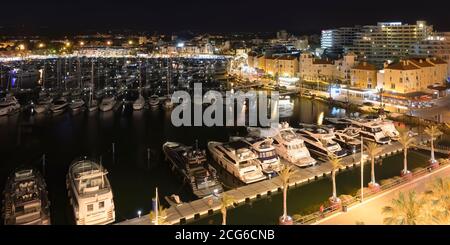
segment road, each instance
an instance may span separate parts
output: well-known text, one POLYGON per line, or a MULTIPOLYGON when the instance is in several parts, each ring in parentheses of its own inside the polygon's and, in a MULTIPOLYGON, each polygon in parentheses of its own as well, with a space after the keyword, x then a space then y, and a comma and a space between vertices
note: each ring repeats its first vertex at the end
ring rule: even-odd
POLYGON ((413 190, 419 193, 425 191, 428 183, 438 177, 446 177, 450 176, 450 165, 447 165, 433 172, 413 180, 400 186, 370 198, 366 200, 362 203, 348 208, 346 213, 341 212, 330 216, 314 224, 323 225, 354 225, 360 222, 367 225, 382 225, 383 223, 382 207, 390 205, 392 199, 398 197, 400 192, 406 193, 413 190))
POLYGON ((450 96, 447 96, 442 98, 432 101, 436 105, 435 106, 431 108, 425 108, 413 110, 412 113, 413 116, 420 117, 426 119, 436 120, 436 118, 440 113, 442 122, 450 122, 450 96))

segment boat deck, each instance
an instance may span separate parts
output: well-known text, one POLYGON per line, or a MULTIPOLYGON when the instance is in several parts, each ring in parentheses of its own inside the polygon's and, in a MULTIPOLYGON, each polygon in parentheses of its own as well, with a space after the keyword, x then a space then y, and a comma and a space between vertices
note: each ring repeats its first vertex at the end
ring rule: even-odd
MULTIPOLYGON (((212 202, 207 199, 201 199, 171 207, 166 210, 167 216, 165 220, 167 224, 183 224, 189 221, 212 214, 220 210, 221 205, 219 198, 212 198, 212 202)), ((228 195, 233 197, 236 205, 243 203, 282 191, 282 184, 279 176, 233 189, 224 192, 228 195)), ((331 164, 328 162, 323 162, 315 166, 298 169, 290 181, 289 187, 292 187, 311 182, 331 174, 331 164)), ((387 145, 380 145, 380 151, 376 158, 383 158, 401 152, 403 147, 397 141, 387 145)), ((343 171, 360 165, 360 153, 342 158, 342 168, 338 171, 343 171)), ((120 225, 151 225, 152 223, 148 214, 137 218, 132 219, 117 223, 120 225)), ((428 137, 420 136, 415 136, 416 140, 420 143, 428 141, 428 137)))

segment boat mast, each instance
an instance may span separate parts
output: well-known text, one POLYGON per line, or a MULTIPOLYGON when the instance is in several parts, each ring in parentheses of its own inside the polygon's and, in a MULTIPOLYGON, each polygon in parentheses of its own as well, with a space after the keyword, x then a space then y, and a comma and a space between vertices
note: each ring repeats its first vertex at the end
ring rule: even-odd
POLYGON ((167 98, 170 98, 170 88, 171 77, 172 73, 171 75, 172 70, 171 72, 171 67, 172 63, 170 57, 168 59, 168 66, 167 83, 166 81, 167 87, 167 98))
POLYGON ((92 58, 91 63, 91 83, 90 92, 89 101, 89 105, 92 105, 94 89, 94 62, 92 58))

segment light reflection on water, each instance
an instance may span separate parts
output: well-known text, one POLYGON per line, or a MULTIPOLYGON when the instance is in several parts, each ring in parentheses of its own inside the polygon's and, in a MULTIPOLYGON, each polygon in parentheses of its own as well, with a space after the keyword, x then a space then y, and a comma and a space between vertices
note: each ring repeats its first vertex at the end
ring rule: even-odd
MULTIPOLYGON (((167 141, 174 141, 192 145, 196 139, 204 150, 208 141, 227 141, 232 135, 244 135, 246 131, 245 127, 174 127, 171 123, 171 112, 161 109, 146 109, 138 112, 128 109, 116 111, 72 114, 68 113, 53 116, 17 114, 10 117, 0 117, 0 153, 2 157, 0 168, 0 189, 2 190, 7 177, 16 167, 26 164, 42 169, 40 158, 46 153, 46 179, 51 202, 52 224, 68 224, 72 222, 65 185, 65 177, 72 159, 85 155, 102 159, 104 167, 109 170, 109 176, 113 189, 116 207, 116 216, 118 221, 135 217, 138 209, 145 213, 149 212, 155 187, 159 187, 161 201, 165 195, 177 194, 185 201, 193 200, 194 196, 189 192, 189 188, 168 168, 161 151, 162 144, 167 141), (115 143, 115 155, 112 154, 112 143, 115 143)), ((324 112, 326 117, 336 109, 329 109, 328 105, 321 102, 291 97, 294 106, 283 119, 295 126, 300 122, 311 123, 316 122, 320 113, 324 112)), ((237 181, 222 170, 218 170, 228 186, 238 185, 237 181)), ((245 117, 245 113, 241 112, 237 117, 245 117)))

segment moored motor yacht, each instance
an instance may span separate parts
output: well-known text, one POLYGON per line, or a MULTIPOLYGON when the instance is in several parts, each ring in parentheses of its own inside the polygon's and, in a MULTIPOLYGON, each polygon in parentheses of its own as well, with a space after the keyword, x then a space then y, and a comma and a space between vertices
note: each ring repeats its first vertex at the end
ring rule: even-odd
POLYGON ((295 130, 300 136, 303 140, 307 148, 315 155, 327 159, 331 154, 339 158, 347 155, 347 150, 341 148, 341 147, 338 143, 334 141, 335 137, 334 132, 333 134, 332 129, 328 129, 320 127, 306 127, 301 129, 295 130))
POLYGON ((184 180, 190 184, 190 188, 194 195, 200 198, 218 194, 223 192, 223 188, 218 178, 216 169, 209 163, 206 155, 206 151, 202 151, 197 147, 186 146, 182 144, 174 142, 166 142, 163 146, 163 151, 172 168, 178 171, 178 172, 184 179, 184 180))
POLYGON ((233 175, 238 179, 244 183, 248 184, 252 183, 266 179, 266 177, 263 173, 260 165, 258 161, 258 156, 249 148, 247 144, 241 141, 236 141, 225 143, 210 141, 212 142, 208 142, 208 148, 214 160, 220 165, 227 171, 233 175))
POLYGON ((258 156, 258 160, 261 166, 262 170, 265 174, 273 174, 281 170, 281 163, 280 158, 276 152, 276 150, 273 144, 273 139, 269 138, 247 137, 242 138, 238 139, 248 144, 257 155, 258 156))
POLYGON ((32 168, 25 167, 15 171, 8 179, 3 194, 4 195, 2 209, 2 214, 5 225, 50 225, 50 204, 48 197, 45 180, 38 171, 32 168))
POLYGON ((350 122, 353 127, 361 128, 360 129, 360 133, 364 138, 377 143, 382 144, 388 144, 391 142, 391 138, 387 135, 385 133, 382 128, 383 124, 377 121, 373 121, 364 119, 345 119, 350 122))
POLYGON ((275 147, 277 154, 288 162, 300 167, 312 166, 316 164, 316 160, 312 158, 309 151, 306 147, 303 140, 297 135, 287 122, 283 122, 276 127, 264 128, 247 128, 250 134, 259 137, 269 137, 274 140, 273 144, 275 147))
POLYGON ((110 183, 107 177, 107 170, 101 165, 91 160, 85 159, 76 160, 70 165, 66 180, 66 185, 76 224, 79 225, 91 225, 108 224, 115 221, 115 209, 112 190, 110 183))

